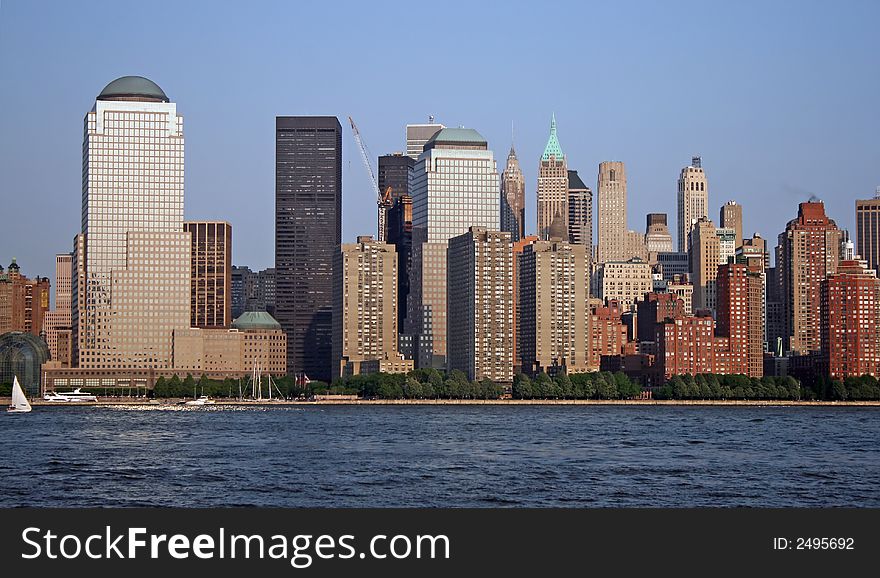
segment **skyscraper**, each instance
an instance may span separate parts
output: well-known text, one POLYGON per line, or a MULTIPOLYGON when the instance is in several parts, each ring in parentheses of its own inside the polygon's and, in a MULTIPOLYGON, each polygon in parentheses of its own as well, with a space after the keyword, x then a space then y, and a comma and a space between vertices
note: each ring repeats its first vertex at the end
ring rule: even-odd
POLYGON ((512 241, 517 242, 525 236, 525 181, 513 146, 511 146, 506 165, 501 177, 501 230, 511 233, 512 241))
POLYGON ((698 220, 702 217, 708 218, 708 193, 709 189, 706 175, 701 165, 701 160, 700 156, 694 156, 690 166, 682 168, 678 182, 678 249, 681 253, 690 251, 690 234, 698 220))
POLYGON ((518 268, 519 282, 519 310, 518 341, 523 369, 533 374, 542 371, 552 372, 564 368, 567 373, 583 372, 589 370, 589 293, 590 261, 586 246, 562 241, 537 241, 524 248, 519 260, 518 268))
POLYGON ((812 200, 800 204, 797 218, 790 221, 778 238, 777 267, 781 282, 783 311, 785 330, 783 341, 783 349, 803 354, 820 350, 820 284, 828 276, 837 272, 842 233, 834 221, 826 215, 822 201, 812 200))
POLYGON ((428 124, 406 124, 406 154, 416 162, 423 151, 424 144, 437 132, 445 128, 445 126, 433 121, 434 117, 430 116, 428 124))
POLYGON ((341 243, 342 151, 342 133, 338 118, 330 116, 281 116, 276 118, 276 198, 275 223, 276 317, 287 334, 288 359, 287 366, 289 374, 305 373, 311 380, 330 380, 332 364, 332 309, 333 263, 341 243))
POLYGON ((412 266, 412 198, 408 193, 397 198, 388 213, 387 223, 388 227, 388 233, 386 237, 386 242, 394 246, 398 261, 398 305, 397 309, 398 319, 398 331, 403 332, 408 296, 410 292, 410 281, 412 266))
POLYGON ((576 170, 568 170, 568 242, 585 246, 588 257, 592 257, 592 231, 593 213, 592 192, 590 188, 586 186, 580 178, 576 170))
POLYGON ((393 245, 373 240, 371 236, 359 236, 356 243, 344 243, 336 257, 334 284, 333 349, 333 379, 345 374, 347 365, 352 364, 351 373, 359 373, 359 367, 361 361, 392 360, 398 358, 397 346, 398 320, 397 310, 398 262, 393 245))
POLYGON ((53 310, 44 312, 43 329, 46 342, 49 348, 51 360, 59 360, 63 357, 68 365, 71 361, 71 355, 69 339, 72 321, 72 308, 71 304, 72 292, 72 253, 56 254, 55 291, 55 306, 53 310), (59 336, 63 344, 64 353, 59 348, 59 336))
POLYGON ((378 156, 378 165, 377 182, 379 190, 383 192, 389 185, 392 189, 391 194, 392 201, 396 201, 401 196, 410 194, 409 185, 411 174, 415 161, 409 156, 404 155, 400 153, 395 153, 387 155, 378 156))
POLYGON ((733 229, 735 234, 735 249, 741 247, 743 242, 743 206, 732 200, 724 204, 720 210, 720 228, 726 228, 733 229))
POLYGON ((191 234, 183 230, 184 194, 184 151, 183 118, 160 87, 144 77, 128 76, 116 79, 103 89, 84 119, 82 216, 82 252, 75 258, 82 261, 83 277, 76 277, 85 284, 75 290, 81 297, 75 310, 78 329, 78 366, 83 369, 163 369, 172 367, 173 331, 190 327, 190 294, 191 234))
POLYGON ((715 356, 726 358, 726 373, 744 374, 750 377, 761 377, 763 373, 764 313, 764 290, 763 263, 760 258, 752 258, 750 263, 727 263, 718 267, 717 278, 717 317, 716 336, 720 337, 715 356))
POLYGON ((510 288, 513 283, 513 255, 510 233, 491 231, 478 227, 471 227, 467 233, 450 239, 448 249, 447 293, 449 318, 448 329, 448 368, 461 370, 472 380, 489 379, 498 382, 513 382, 513 296, 510 288))
POLYGON ((673 251, 673 244, 671 235, 668 228, 666 213, 648 213, 646 221, 645 246, 649 254, 664 252, 668 253, 673 251))
POLYGON ((413 174, 413 263, 407 312, 406 333, 418 336, 418 365, 446 368, 447 328, 446 272, 448 239, 466 233, 472 225, 496 232, 500 227, 500 194, 499 177, 494 156, 485 139, 476 130, 461 128, 443 128, 424 144, 424 151, 417 162, 413 174))
POLYGON ((692 281, 694 286, 693 305, 694 312, 705 309, 715 312, 718 267, 721 263, 720 242, 715 225, 706 217, 701 217, 695 225, 690 234, 691 239, 690 244, 692 281))
POLYGON ((880 275, 880 187, 877 187, 874 199, 856 200, 856 252, 862 259, 866 260, 868 268, 872 269, 880 275))
POLYGON ((550 134, 539 164, 539 173, 537 193, 537 225, 539 238, 543 240, 549 239, 552 226, 559 233, 563 241, 568 238, 567 224, 568 218, 568 177, 567 162, 558 141, 555 114, 551 120, 550 134))
POLYGON ((597 250, 599 263, 629 259, 631 256, 625 255, 627 226, 627 187, 624 163, 617 161, 606 161, 599 164, 597 192, 598 198, 598 245, 597 250))
POLYGON ((184 230, 191 234, 191 327, 207 328, 212 327, 229 327, 232 322, 232 297, 231 284, 232 226, 227 222, 199 222, 189 221, 184 223, 184 230))

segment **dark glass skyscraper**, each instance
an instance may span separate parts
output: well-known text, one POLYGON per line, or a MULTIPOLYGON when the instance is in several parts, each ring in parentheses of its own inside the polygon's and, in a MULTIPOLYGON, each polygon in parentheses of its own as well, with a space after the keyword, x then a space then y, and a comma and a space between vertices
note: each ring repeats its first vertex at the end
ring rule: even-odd
POLYGON ((409 183, 415 162, 411 157, 396 153, 397 154, 385 155, 378 157, 378 173, 377 178, 379 191, 384 192, 387 186, 392 186, 392 200, 396 200, 402 195, 410 193, 409 188, 409 183))
POLYGON ((287 334, 287 370, 289 374, 305 373, 311 380, 330 380, 331 372, 333 261, 341 243, 342 151, 341 127, 337 117, 276 117, 276 220, 275 225, 276 317, 287 334))

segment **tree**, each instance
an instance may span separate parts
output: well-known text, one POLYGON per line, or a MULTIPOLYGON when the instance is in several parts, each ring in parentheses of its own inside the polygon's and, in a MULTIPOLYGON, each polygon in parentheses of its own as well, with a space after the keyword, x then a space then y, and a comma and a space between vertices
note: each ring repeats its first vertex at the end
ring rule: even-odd
POLYGON ((541 399, 548 399, 552 393, 552 381, 546 373, 542 371, 536 375, 533 385, 533 397, 541 399))
POLYGON ((561 371, 556 375, 554 380, 561 397, 565 398, 569 398, 573 397, 573 387, 572 382, 568 375, 563 371, 561 371))
POLYGON ((195 384, 195 380, 191 374, 188 374, 183 382, 183 389, 187 392, 193 392, 193 396, 197 397, 195 384))
POLYGON ((532 382, 528 376, 522 373, 518 373, 514 377, 512 394, 514 398, 521 399, 531 399, 533 395, 532 382))
POLYGON ((842 401, 847 399, 847 391, 845 385, 842 381, 838 380, 833 380, 831 387, 831 398, 834 400, 842 401))

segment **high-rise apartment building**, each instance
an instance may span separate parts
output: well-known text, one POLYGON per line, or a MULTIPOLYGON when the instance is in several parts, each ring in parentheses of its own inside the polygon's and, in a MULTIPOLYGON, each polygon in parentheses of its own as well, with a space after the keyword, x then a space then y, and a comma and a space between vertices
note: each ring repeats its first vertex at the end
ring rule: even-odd
POLYGON ((866 261, 869 268, 880 274, 880 187, 877 187, 874 199, 856 200, 856 251, 859 256, 866 261))
POLYGON ((720 242, 715 225, 706 217, 701 217, 696 223, 690 234, 691 238, 690 244, 692 281, 694 288, 693 307, 694 311, 708 310, 714 313, 716 305, 716 286, 718 267, 721 263, 720 242))
POLYGON ((742 245, 742 240, 737 245, 736 232, 733 228, 717 228, 716 233, 719 243, 719 264, 724 264, 734 259, 736 253, 736 249, 742 245))
POLYGON ((880 373, 880 280, 873 269, 867 267, 865 261, 841 261, 836 272, 821 281, 821 353, 823 374, 836 379, 861 376, 866 374, 876 376, 880 373))
POLYGON ((183 230, 184 196, 184 147, 183 118, 160 87, 144 77, 128 76, 116 79, 103 89, 84 119, 82 216, 82 247, 76 258, 84 274, 75 281, 82 281, 73 323, 77 325, 78 366, 82 369, 163 369, 172 367, 173 331, 190 326, 191 262, 191 234, 183 230))
POLYGON ((398 276, 398 259, 393 245, 373 240, 372 236, 359 236, 356 243, 344 243, 336 257, 334 285, 333 348, 333 380, 346 373, 346 365, 371 360, 389 360, 398 358, 397 338, 398 276))
POLYGON ((542 371, 551 373, 563 368, 568 374, 588 371, 590 367, 589 350, 589 297, 590 260, 586 245, 553 240, 537 241, 523 249, 518 266, 519 284, 519 311, 518 339, 523 369, 532 374, 542 371))
POLYGON ((288 361, 288 374, 304 373, 312 380, 329 380, 332 372, 332 309, 333 263, 341 243, 342 155, 342 132, 338 118, 330 116, 278 116, 276 120, 276 174, 275 239, 276 317, 287 335, 288 361))
POLYGON ((658 325, 668 318, 672 319, 681 318, 688 316, 683 299, 672 293, 658 293, 652 292, 647 294, 643 300, 637 303, 637 339, 641 342, 652 342, 656 340, 656 330, 658 325))
POLYGON ((501 177, 501 230, 511 233, 512 241, 517 242, 525 236, 525 185, 524 176, 512 145, 507 158, 507 163, 501 177))
POLYGON ((606 305, 593 307, 589 323, 590 346, 589 355, 591 368, 596 370, 600 369, 602 356, 618 356, 622 354, 628 341, 628 330, 621 317, 627 308, 621 308, 619 303, 611 299, 606 305))
POLYGON ((791 351, 803 354, 820 350, 821 343, 820 324, 820 284, 826 277, 837 272, 842 234, 835 222, 826 215, 823 202, 811 201, 800 203, 797 218, 790 221, 778 238, 777 267, 781 282, 784 324, 783 347, 785 351, 791 351))
POLYGON ((720 228, 733 229, 735 236, 735 245, 734 249, 739 248, 743 242, 743 215, 742 206, 735 201, 731 200, 722 205, 720 212, 720 228))
POLYGON ((468 232, 472 226, 498 232, 500 225, 500 194, 499 177, 494 156, 485 139, 473 129, 459 128, 443 128, 427 141, 413 171, 413 263, 407 312, 406 333, 418 336, 418 365, 445 368, 447 348, 447 303, 446 286, 447 244, 450 239, 468 232))
POLYGON ((684 311, 687 316, 693 315, 693 300, 694 286, 690 280, 689 275, 685 274, 676 274, 667 283, 667 291, 683 301, 684 307, 684 311))
POLYGON ((205 328, 230 326, 232 322, 232 293, 231 289, 232 271, 232 226, 229 222, 205 221, 184 221, 184 230, 191 234, 191 327, 205 328))
POLYGON ((539 239, 545 240, 551 238, 551 232, 563 240, 568 239, 568 172, 566 158, 560 146, 557 136, 555 114, 551 121, 550 135, 539 163, 539 173, 537 193, 537 226, 539 239))
POLYGON ((579 176, 576 170, 568 170, 568 241, 572 243, 586 246, 588 257, 592 258, 592 231, 593 213, 592 190, 587 187, 579 176))
POLYGON ((763 263, 761 259, 753 258, 750 263, 727 263, 718 267, 717 278, 717 317, 716 336, 726 338, 721 348, 716 349, 716 356, 726 357, 727 373, 748 375, 750 377, 761 377, 763 373, 764 319, 764 284, 763 263))
POLYGON ((540 239, 535 235, 529 235, 513 243, 513 277, 512 292, 513 298, 512 302, 513 306, 513 340, 514 362, 514 374, 522 372, 522 341, 520 335, 522 324, 520 302, 521 276, 520 263, 520 259, 526 248, 540 239))
POLYGON ((36 336, 40 336, 43 330, 43 323, 45 314, 49 309, 49 300, 50 282, 48 278, 40 277, 30 279, 20 273, 20 268, 14 257, 5 274, 0 267, 0 334, 15 331, 30 333, 36 336))
POLYGON ((633 256, 626 254, 627 212, 627 186, 624 162, 615 161, 607 161, 599 164, 597 191, 598 234, 597 257, 598 263, 626 260, 633 256))
POLYGON ((468 233, 449 239, 448 250, 447 296, 448 326, 448 368, 461 370, 472 380, 490 379, 497 382, 510 383, 513 378, 513 307, 511 287, 513 283, 513 255, 510 232, 489 231, 479 227, 471 227, 468 233))
POLYGON ((658 253, 669 253, 673 251, 673 243, 671 235, 668 228, 667 217, 666 213, 648 213, 646 221, 645 246, 649 255, 654 255, 658 253))
POLYGON ((600 298, 606 302, 615 301, 623 312, 629 311, 636 302, 644 298, 645 295, 653 290, 653 282, 650 264, 640 259, 634 258, 623 262, 613 261, 604 263, 599 270, 599 280, 600 298))
POLYGON ((714 321, 711 315, 704 311, 694 316, 666 320, 657 326, 657 340, 656 370, 660 383, 676 375, 695 375, 715 372, 715 348, 714 321))
POLYGON ((433 122, 433 116, 430 116, 428 124, 406 124, 406 154, 416 162, 423 151, 423 147, 430 138, 440 130, 445 129, 444 125, 433 122))
POLYGON ((708 219, 708 183, 705 172, 701 165, 701 157, 694 156, 690 165, 681 169, 678 185, 678 251, 683 252, 690 252, 690 234, 699 219, 704 217, 708 219))
POLYGON ((50 352, 50 358, 54 361, 63 361, 69 365, 71 361, 71 345, 72 303, 72 253, 56 254, 55 281, 55 309, 44 312, 43 329, 44 336, 50 352))

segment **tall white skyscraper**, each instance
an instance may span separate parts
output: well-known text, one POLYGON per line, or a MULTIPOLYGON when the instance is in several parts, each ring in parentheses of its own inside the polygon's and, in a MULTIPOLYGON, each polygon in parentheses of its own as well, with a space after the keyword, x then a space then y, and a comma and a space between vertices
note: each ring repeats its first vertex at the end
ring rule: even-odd
POLYGON ((690 252, 690 234, 698 221, 702 218, 708 218, 708 198, 709 190, 706 175, 701 165, 701 160, 700 156, 694 156, 690 166, 682 168, 678 182, 678 252, 690 252))
POLYGON ((472 227, 482 227, 491 231, 500 230, 500 183, 495 159, 484 138, 476 130, 461 128, 443 128, 428 141, 413 170, 412 188, 413 206, 413 260, 410 295, 408 299, 405 333, 418 336, 417 366, 445 367, 447 314, 446 305, 446 277, 447 243, 451 238, 464 234, 472 227))
POLYGON ((173 351, 172 330, 190 327, 190 234, 183 231, 184 195, 184 151, 183 118, 159 86, 144 77, 128 76, 116 79, 105 87, 84 119, 82 203, 83 270, 81 307, 75 308, 78 339, 78 363, 81 368, 98 369, 171 368, 173 351))

